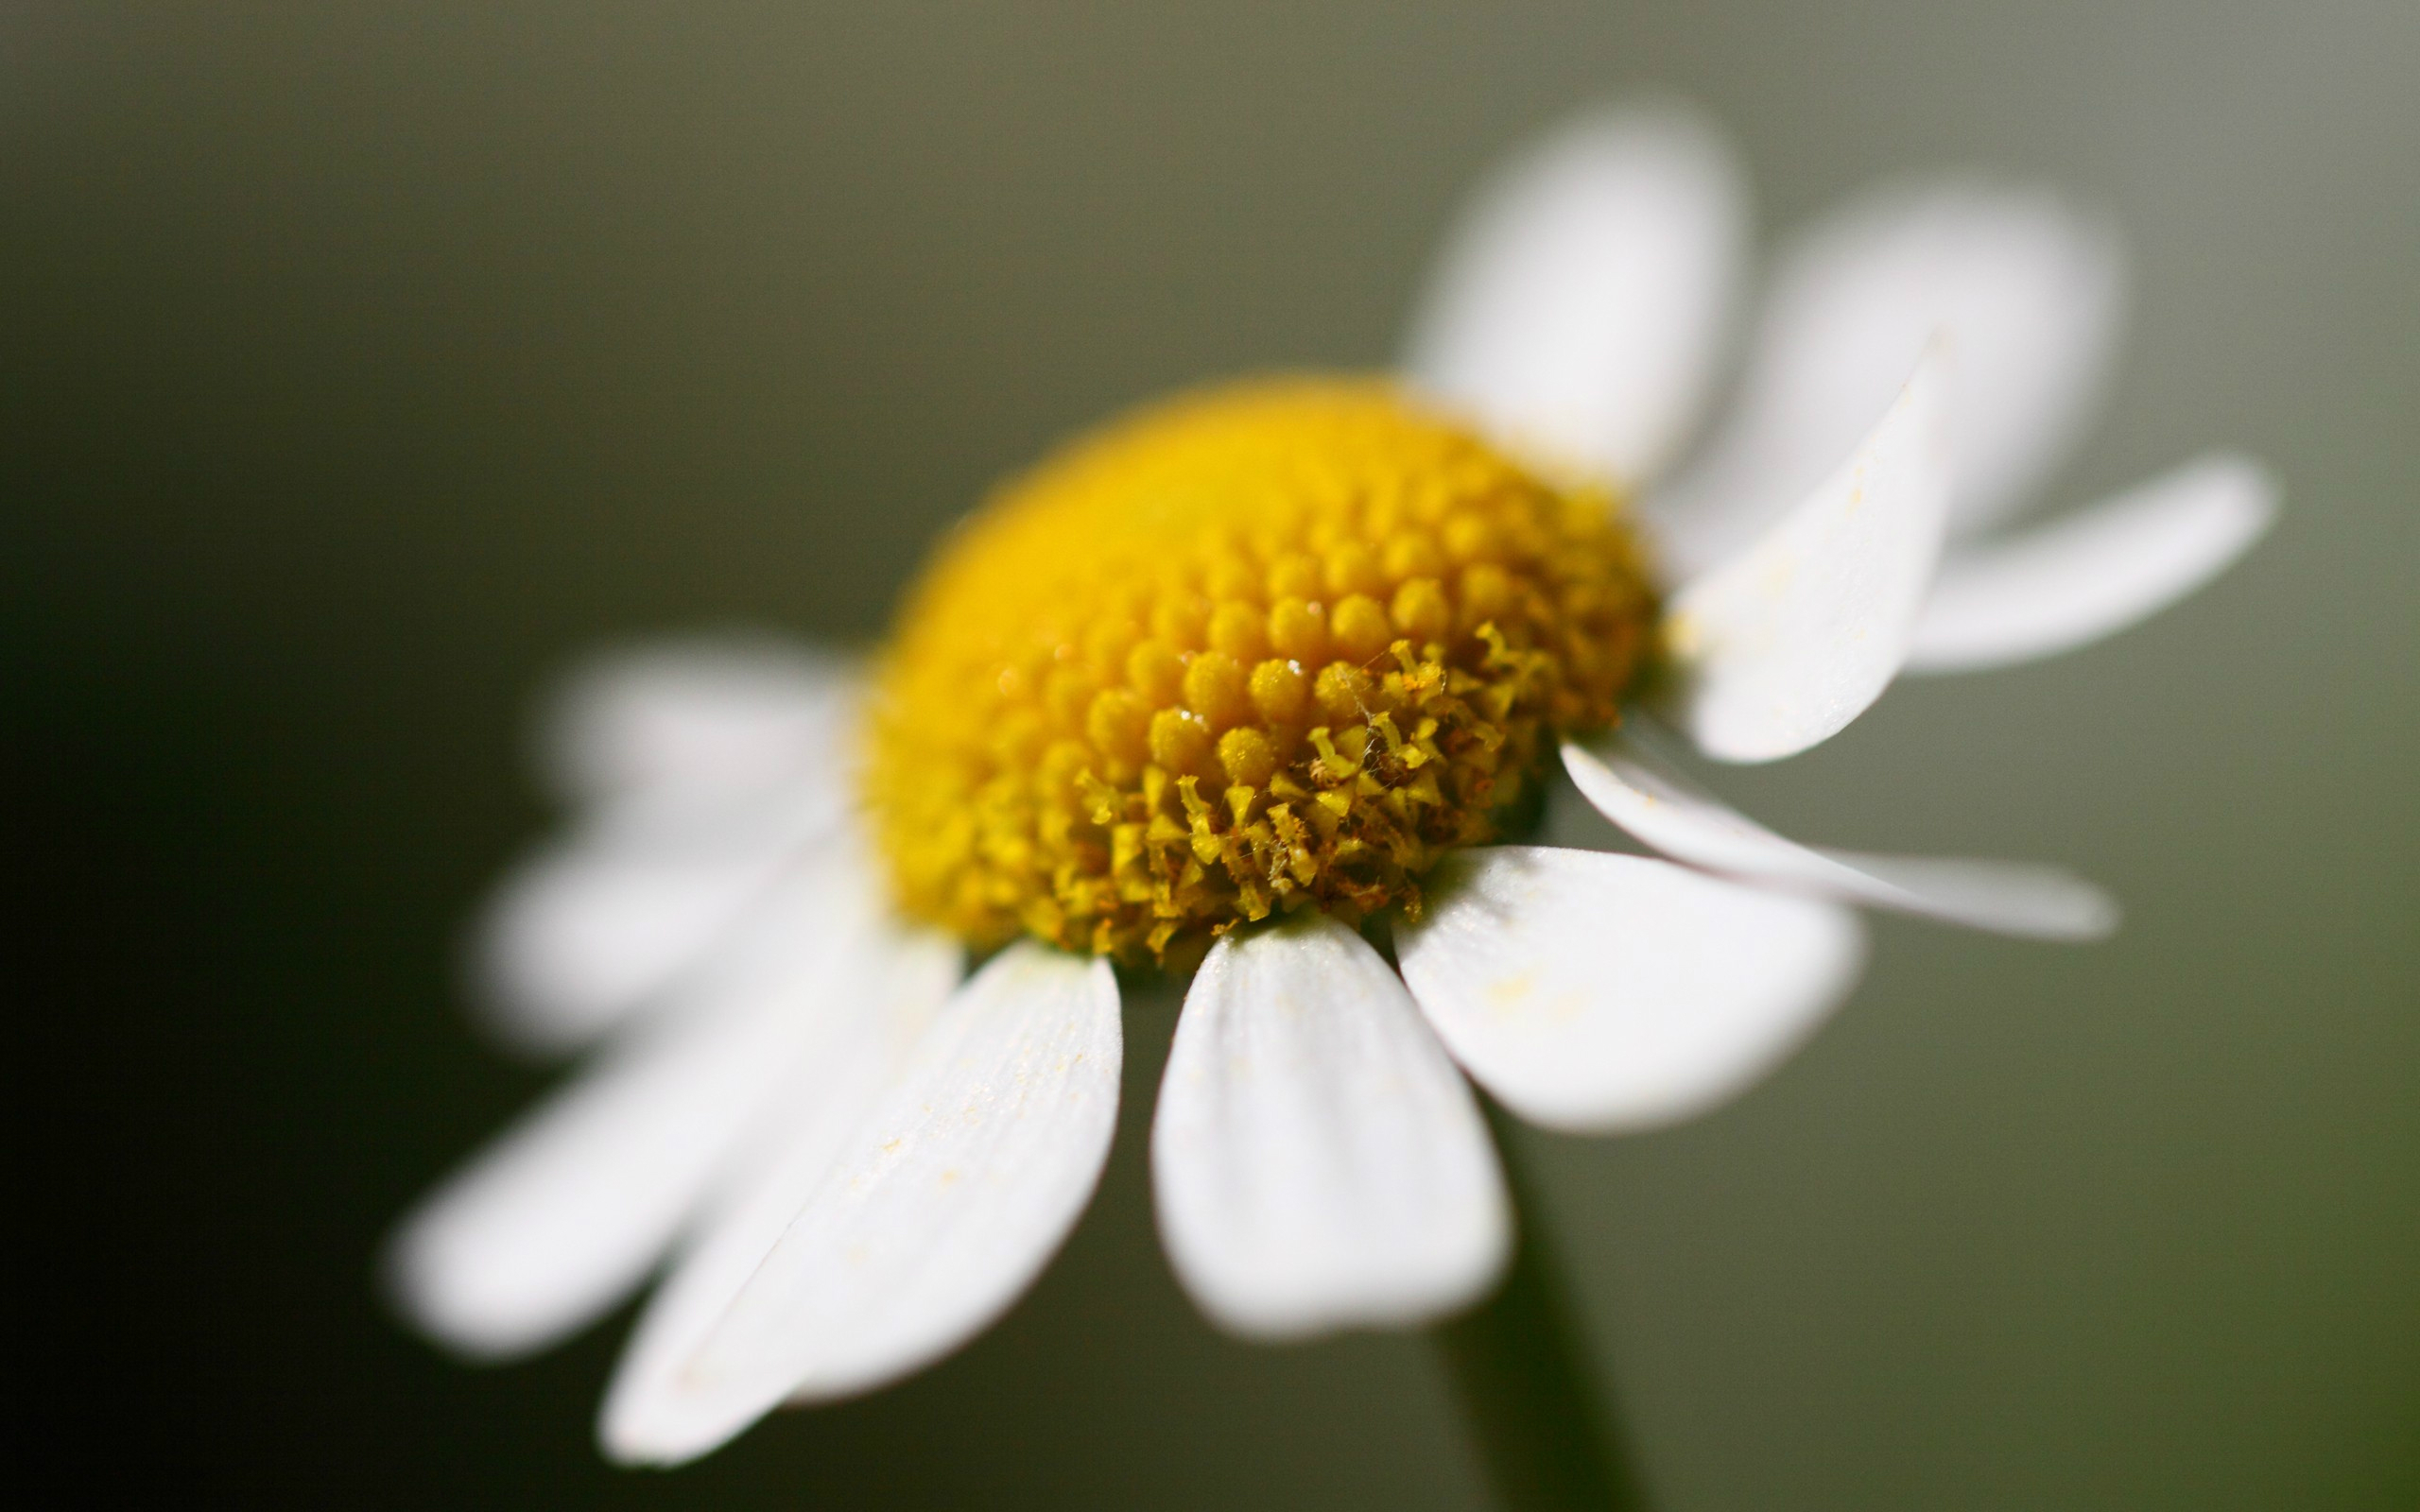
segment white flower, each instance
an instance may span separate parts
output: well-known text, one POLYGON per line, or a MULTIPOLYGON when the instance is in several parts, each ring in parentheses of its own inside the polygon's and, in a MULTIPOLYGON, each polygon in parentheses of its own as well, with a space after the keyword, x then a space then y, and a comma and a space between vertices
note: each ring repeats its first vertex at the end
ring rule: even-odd
MULTIPOLYGON (((782 1401, 821 1401, 880 1386, 954 1349, 1006 1309, 1043 1268, 1089 1199, 1114 1127, 1121 1047, 1117 987, 1107 964, 1016 943, 964 979, 957 946, 891 917, 849 791, 856 686, 850 665, 783 645, 697 643, 608 658, 573 684, 548 724, 547 766, 577 824, 509 880, 486 924, 486 993, 507 1036, 545 1053, 603 1046, 576 1078, 430 1199, 400 1234, 393 1273, 411 1315, 466 1353, 504 1357, 544 1346, 613 1306, 672 1257, 612 1385, 600 1433, 616 1458, 674 1463, 707 1452, 782 1401)), ((1455 241, 1415 337, 1410 378, 1547 470, 1636 488, 1673 580, 1667 626, 1678 670, 1653 710, 1712 758, 1760 762, 1799 752, 1844 728, 1900 671, 1977 668, 2066 650, 2140 619, 2215 575, 2262 530, 2273 490, 2255 465, 2218 455, 2049 525, 1998 534, 2089 414, 2119 316, 2118 260, 2107 234, 2048 195, 1966 182, 1906 185, 1858 198, 1785 247, 1750 343, 1738 404, 1687 469, 1664 475, 1713 381, 1745 253, 1744 192, 1721 140, 1687 112, 1662 106, 1586 118, 1512 165, 1455 241)), ((1668 860, 1506 845, 1449 856, 1423 918, 1395 925, 1398 970, 1353 930, 1315 911, 1219 939, 1188 989, 1156 1110, 1151 1152, 1161 1226, 1175 1269, 1206 1313, 1236 1332, 1272 1338, 1430 1320, 1481 1293, 1508 1252, 1508 1200, 1466 1074, 1519 1115, 1556 1128, 1607 1132, 1685 1119, 1743 1090, 1801 1042, 1847 991, 1863 956, 1856 902, 2042 937, 2090 938, 2115 922, 2099 891, 2049 868, 1819 851, 1766 832, 1694 788, 1634 732, 1563 748, 1581 794, 1668 860)))

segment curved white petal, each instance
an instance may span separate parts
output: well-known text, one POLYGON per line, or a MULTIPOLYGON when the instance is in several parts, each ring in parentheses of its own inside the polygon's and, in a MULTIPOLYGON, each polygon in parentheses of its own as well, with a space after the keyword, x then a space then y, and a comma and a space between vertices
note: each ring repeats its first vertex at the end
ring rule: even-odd
POLYGON ((784 1400, 822 1400, 869 1391, 925 1366, 962 1344, 1005 1311, 1037 1276, 1078 1218, 1097 1181, 1114 1130, 1121 1047, 1116 988, 1109 968, 1022 942, 999 954, 951 998, 883 1103, 844 1141, 842 1151, 695 1352, 669 1374, 653 1415, 616 1427, 614 1450, 626 1458, 672 1463, 709 1452, 784 1400))
POLYGON ((1684 570, 1717 558, 1811 484, 1850 446, 1936 331, 1945 332, 1951 358, 1947 416, 1953 460, 1952 529, 1971 529, 2005 517, 2026 502, 2092 417, 2123 321, 2123 256, 2114 232, 2047 192, 1974 182, 1886 184, 1854 198, 1795 238, 1783 251, 1755 335, 1739 405, 1698 465, 1656 504, 1675 563, 1684 570))
POLYGON ((2041 938, 2078 940, 2103 937, 2117 927, 2118 905, 2097 886, 2054 868, 1994 861, 1883 856, 1806 847, 1767 830, 1695 787, 1633 739, 1618 736, 1563 746, 1564 765, 1584 797, 1606 817, 1642 842, 1692 866, 1999 933, 2041 938))
POLYGON ((1313 911, 1271 929, 1224 938, 1212 950, 1188 991, 1163 1080, 1153 1130, 1152 1160, 1160 1229, 1178 1276, 1207 1314, 1234 1332, 1266 1338, 1300 1337, 1353 1326, 1405 1326, 1425 1322, 1474 1300, 1497 1276, 1510 1247, 1508 1202, 1488 1134, 1471 1093, 1385 961, 1349 927, 1313 911))
POLYGON ((650 1270, 704 1196, 783 1078, 829 1024, 834 988, 875 925, 867 909, 826 888, 797 887, 688 990, 698 1000, 614 1047, 449 1180, 406 1221, 392 1248, 390 1274, 403 1305, 429 1332, 468 1354, 501 1358, 541 1347, 614 1304, 650 1270))
POLYGON ((1482 188, 1446 249, 1415 323, 1408 366, 1414 378, 1434 394, 1473 413, 1489 431, 1551 468, 1581 471, 1635 486, 1662 468, 1699 413, 1738 282, 1749 215, 1744 178, 1725 139, 1697 112, 1670 104, 1602 111, 1575 120, 1516 158, 1482 188))
POLYGON ((1946 483, 1940 409, 1941 359, 1929 353, 1882 420, 1840 470, 1745 551, 1683 587, 1670 599, 1666 628, 1677 673, 1668 697, 1671 717, 1710 756, 1737 763, 1764 761, 1795 754, 1836 733, 1878 697, 1899 668, 1940 550, 1946 483))
POLYGON ((1646 858, 1552 849, 1503 847, 1459 851, 1436 868, 1427 916, 1397 933, 1405 982, 1457 1059, 1509 1108, 1536 1123, 1566 1130, 1598 1132, 1660 1126, 1700 1114, 1745 1091, 1794 1050, 1847 993, 1862 961, 1862 935, 1853 912, 1831 903, 1748 887, 1646 858))
POLYGON ((2253 459, 2221 454, 2198 459, 2096 507, 2011 538, 1960 546, 1948 554, 1917 626, 1909 660, 1910 671, 1941 672, 1979 670, 2056 655, 2115 633, 2164 609, 2216 577, 2263 534, 2274 516, 2278 491, 2274 478, 2253 459))
POLYGON ((683 1420, 693 1402, 679 1387, 679 1374, 816 1191, 866 1117, 892 1089, 914 1048, 959 981, 958 951, 943 941, 923 936, 901 938, 898 949, 840 987, 856 1011, 834 1015, 834 1030, 776 1096, 769 1127, 751 1133, 754 1160, 726 1190, 647 1306, 618 1365, 599 1418, 599 1439, 609 1454, 624 1462, 678 1456, 699 1429, 683 1420))
POLYGON ((856 671, 846 660, 770 637, 702 636, 650 644, 602 655, 571 674, 544 710, 538 737, 542 765, 560 795, 574 802, 595 802, 643 790, 671 788, 696 791, 766 789, 804 780, 837 785, 845 773, 846 742, 857 697, 856 671))
MULTIPOLYGON (((478 921, 474 950, 475 997, 490 1025, 509 1043, 531 1052, 561 1053, 583 1046, 666 990, 769 897, 780 881, 803 870, 824 875, 844 819, 836 795, 812 783, 790 790, 715 799, 672 793, 633 794, 604 803, 571 833, 510 871, 478 921)), ((858 871, 844 868, 838 886, 860 886, 858 871)))

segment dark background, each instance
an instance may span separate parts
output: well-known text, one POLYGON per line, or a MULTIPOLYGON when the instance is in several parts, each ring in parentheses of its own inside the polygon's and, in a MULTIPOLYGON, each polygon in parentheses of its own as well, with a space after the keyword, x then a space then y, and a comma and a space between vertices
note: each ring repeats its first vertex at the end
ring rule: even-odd
POLYGON ((2115 943, 2060 951, 1885 921, 1866 988, 1810 1050, 1744 1103, 1684 1130, 1616 1142, 1530 1139, 1595 1344, 1668 1507, 2411 1506, 2420 1488, 2420 806, 2412 798, 2420 652, 2420 9, 2386 4, 1690 5, 10 7, 0 13, 0 801, 9 850, 14 1210, 8 1409, 21 1484, 53 1505, 130 1492, 244 1505, 1474 1506, 1479 1489, 1425 1345, 1392 1335, 1264 1351, 1216 1337, 1179 1298, 1155 1250, 1138 1147, 1170 1005, 1132 1010, 1129 1112, 1103 1197, 1031 1298, 963 1356, 867 1402, 779 1419, 674 1476, 607 1469, 588 1428, 623 1319, 530 1366, 469 1370, 393 1325, 371 1284, 376 1242, 400 1209, 545 1081, 480 1046, 455 1008, 455 936, 483 885, 544 825, 519 761, 527 697, 581 648, 658 629, 737 622, 864 639, 925 542, 987 480, 1105 410, 1199 377, 1282 365, 1381 365, 1455 197, 1495 155, 1576 105, 1641 81, 1695 94, 1737 130, 1771 229, 1878 172, 1975 163, 2071 185, 2126 223, 2142 275, 2118 394, 2061 490, 2072 502, 2220 442, 2255 449, 2289 482, 2283 526, 2216 590, 2111 646, 2010 675, 1905 685, 1843 738, 1786 767, 1725 775, 1724 790, 1787 830, 1843 844, 2062 859, 2113 885, 2131 911, 2115 943))

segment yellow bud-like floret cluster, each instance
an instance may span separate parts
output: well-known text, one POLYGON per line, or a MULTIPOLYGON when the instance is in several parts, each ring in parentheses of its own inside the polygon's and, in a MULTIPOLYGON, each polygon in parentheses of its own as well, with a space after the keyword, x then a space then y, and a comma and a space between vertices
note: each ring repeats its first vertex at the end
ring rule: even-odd
POLYGON ((1388 905, 1420 908, 1419 880, 1445 850, 1490 839, 1559 732, 1607 725, 1648 648, 1655 608, 1633 541, 1609 497, 1560 492, 1383 382, 1296 380, 1211 390, 1143 411, 1077 442, 1003 489, 951 537, 908 602, 877 676, 864 788, 900 903, 981 948, 1025 932, 1063 947, 1126 959, 1184 957, 1237 923, 1316 905, 1352 921, 1388 905))

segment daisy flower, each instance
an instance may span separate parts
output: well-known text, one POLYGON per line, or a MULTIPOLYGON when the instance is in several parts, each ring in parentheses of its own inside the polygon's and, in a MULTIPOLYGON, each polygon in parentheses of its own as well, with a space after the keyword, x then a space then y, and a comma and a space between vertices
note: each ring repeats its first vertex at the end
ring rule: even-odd
POLYGON ((1122 1057, 1117 964, 1190 973, 1150 1138, 1159 1227, 1184 1287, 1225 1329, 1270 1340, 1438 1320, 1486 1295, 1512 1252, 1512 1204, 1473 1082, 1512 1114, 1555 1129, 1604 1132, 1669 1124, 1737 1094, 1801 1043, 1852 986, 1865 948, 1857 904, 2054 939, 2104 934, 2115 910, 2091 885, 2044 867, 1860 854, 1796 844, 1724 807, 1661 752, 1683 742, 1720 763, 1778 760, 1839 732, 1902 671, 1962 671, 2063 652, 2143 617, 2214 576, 2265 526, 2273 490, 2257 466, 2218 454, 2044 526, 2015 522, 2092 409, 2121 311, 2120 258, 2108 232, 2048 193, 1967 180, 1894 184, 1852 200, 1781 248, 1746 340, 1736 402, 1685 467, 1672 467, 1721 370, 1749 241, 1742 180, 1722 140, 1687 111, 1654 105, 1588 116, 1542 143, 1486 186, 1445 254, 1397 378, 1285 378, 1203 390, 1124 417, 1005 486, 944 542, 879 652, 863 662, 777 644, 667 644, 604 659, 572 682, 546 721, 545 765, 573 826, 507 880, 483 926, 483 995, 509 1039, 588 1064, 406 1221, 390 1257, 398 1296, 424 1329, 469 1355, 509 1357, 552 1343, 664 1272, 610 1387, 599 1433, 614 1458, 672 1464, 713 1450, 774 1406, 861 1394, 934 1362, 997 1318, 1043 1269, 1087 1203, 1111 1144, 1122 1057), (1559 761, 1580 796, 1663 859, 1525 845, 1559 761))

